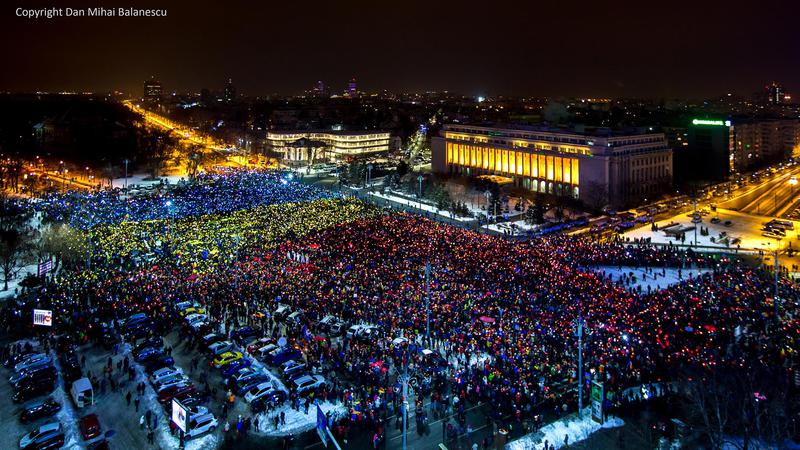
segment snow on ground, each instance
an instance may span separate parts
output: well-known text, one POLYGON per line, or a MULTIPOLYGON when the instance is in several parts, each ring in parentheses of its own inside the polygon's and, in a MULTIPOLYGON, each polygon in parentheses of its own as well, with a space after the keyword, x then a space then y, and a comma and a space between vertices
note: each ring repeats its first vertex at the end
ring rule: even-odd
MULTIPOLYGON (((29 274, 36 274, 38 270, 38 264, 31 264, 22 267, 19 271, 17 276, 12 280, 9 281, 8 285, 8 289, 0 292, 0 300, 5 299, 11 297, 15 295, 15 289, 19 288, 19 283, 29 274)), ((0 282, 0 289, 5 286, 0 282)))
POLYGON ((505 446, 505 450, 536 450, 544 448, 544 441, 546 440, 557 449, 565 446, 565 436, 568 436, 568 445, 585 439, 602 428, 613 428, 623 426, 625 422, 616 417, 610 416, 608 421, 602 425, 594 421, 591 417, 591 408, 587 407, 583 412, 583 418, 579 419, 576 413, 542 427, 541 429, 509 443, 505 446))
MULTIPOLYGON (((136 384, 144 382, 146 387, 143 399, 143 411, 149 410, 154 411, 158 414, 158 425, 155 430, 155 440, 159 447, 163 449, 178 448, 180 441, 178 434, 173 435, 169 427, 169 416, 164 417, 166 414, 158 401, 156 393, 150 384, 148 378, 140 364, 133 362, 136 374, 135 381, 136 384)), ((210 450, 218 448, 219 438, 218 434, 221 427, 218 425, 218 430, 212 433, 208 433, 186 441, 185 446, 186 450, 210 450)), ((123 355, 130 355, 130 344, 126 343, 123 346, 123 355)))
POLYGON ((500 232, 506 231, 511 232, 512 230, 511 224, 515 224, 517 227, 517 232, 521 232, 523 233, 532 230, 538 229, 542 225, 530 225, 526 223, 524 219, 522 220, 512 221, 508 222, 504 222, 496 224, 490 224, 482 227, 493 231, 500 232))
POLYGON ((644 267, 616 266, 598 266, 589 268, 605 278, 610 277, 610 281, 616 284, 623 276, 629 276, 632 272, 637 282, 624 286, 630 291, 637 290, 639 286, 645 293, 648 287, 653 290, 660 290, 710 271, 710 269, 692 269, 690 268, 682 269, 679 277, 679 269, 675 268, 653 268, 652 272, 648 273, 644 267))
MULTIPOLYGON (((291 433, 296 434, 304 432, 315 428, 316 424, 316 406, 312 404, 306 415, 302 406, 299 410, 295 410, 287 406, 283 406, 269 413, 260 413, 258 416, 261 432, 257 433, 269 436, 284 436, 291 433), (274 423, 274 416, 279 414, 284 411, 286 424, 281 425, 275 430, 274 423)), ((323 412, 329 416, 329 422, 345 416, 348 412, 347 408, 341 403, 335 404, 324 402, 319 405, 323 412)))
POLYGON ((408 199, 394 195, 377 192, 369 192, 369 195, 411 207, 416 208, 458 221, 465 222, 471 222, 475 220, 473 217, 463 217, 457 216, 446 210, 441 210, 435 206, 417 201, 408 200, 408 199))
MULTIPOLYGON (((129 190, 138 186, 149 186, 155 184, 159 184, 161 180, 165 180, 171 185, 177 184, 182 179, 186 180, 184 177, 173 175, 162 176, 155 180, 144 180, 150 176, 149 174, 133 174, 128 177, 127 184, 129 190)), ((124 176, 113 180, 113 188, 124 188, 126 184, 124 176)))
MULTIPOLYGON (((741 239, 741 248, 763 250, 770 246, 774 249, 776 244, 789 245, 784 242, 762 236, 762 230, 763 224, 770 221, 769 217, 746 214, 735 211, 718 208, 716 212, 712 212, 704 216, 701 223, 696 224, 697 228, 697 245, 702 246, 715 247, 721 249, 735 249, 737 246, 727 246, 719 242, 720 234, 724 232, 730 239, 737 238, 741 239), (709 230, 709 235, 701 236, 699 230, 701 226, 709 230), (716 217, 720 219, 719 223, 711 223, 711 219, 716 217), (732 223, 728 226, 723 225, 727 221, 732 223), (712 237, 717 242, 710 242, 712 237)), ((653 243, 664 244, 668 243, 689 245, 695 242, 694 230, 685 232, 685 239, 683 243, 661 231, 664 226, 673 223, 679 224, 683 227, 691 227, 696 225, 691 222, 691 218, 686 212, 655 223, 659 226, 659 231, 652 231, 649 224, 624 233, 623 238, 637 239, 646 238, 651 238, 653 243)), ((788 241, 792 238, 797 239, 797 232, 800 228, 800 222, 795 222, 795 231, 790 231, 782 241, 788 241)))
POLYGON ((57 387, 52 394, 53 399, 57 401, 62 406, 56 417, 62 425, 65 437, 65 443, 62 449, 69 450, 75 450, 84 448, 77 424, 79 419, 78 414, 72 401, 69 393, 65 391, 65 382, 60 374, 62 373, 59 359, 51 352, 51 358, 53 358, 53 363, 59 375, 59 379, 57 383, 57 387))

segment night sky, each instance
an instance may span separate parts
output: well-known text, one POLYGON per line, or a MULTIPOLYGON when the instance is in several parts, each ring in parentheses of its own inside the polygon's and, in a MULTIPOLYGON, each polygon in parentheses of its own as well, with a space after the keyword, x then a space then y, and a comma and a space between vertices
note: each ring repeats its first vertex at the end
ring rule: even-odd
POLYGON ((1 66, 0 90, 124 90, 140 96, 143 80, 154 73, 168 90, 220 89, 229 76, 242 94, 296 94, 322 80, 335 91, 341 91, 350 77, 357 77, 360 89, 403 91, 449 90, 471 95, 501 95, 700 97, 730 92, 748 96, 773 80, 781 81, 790 91, 800 90, 800 1, 586 1, 389 1, 163 0, 90 2, 53 0, 49 2, 20 0, 0 5, 1 66), (31 20, 14 16, 16 7, 127 7, 168 9, 168 18, 68 18, 31 20))

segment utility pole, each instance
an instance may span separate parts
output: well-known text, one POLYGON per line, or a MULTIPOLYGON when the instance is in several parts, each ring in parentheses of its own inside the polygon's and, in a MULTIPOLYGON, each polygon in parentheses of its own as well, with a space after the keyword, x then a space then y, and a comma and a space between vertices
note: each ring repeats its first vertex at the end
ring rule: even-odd
MULTIPOLYGON (((694 203, 693 201, 694 208, 693 217, 692 215, 693 221, 694 221, 697 216, 697 200, 696 195, 695 193, 694 203)), ((697 245, 697 228, 698 224, 695 224, 694 229, 694 242, 695 248, 697 245)), ((703 222, 699 222, 697 223, 701 223, 703 222)))
POLYGON ((577 318, 574 325, 574 333, 578 340, 578 370, 577 368, 578 376, 578 417, 582 418, 583 401, 582 396, 582 348, 583 322, 582 315, 577 318))
POLYGON ((429 259, 426 263, 426 270, 425 274, 426 278, 426 334, 425 336, 429 346, 430 338, 430 272, 431 268, 429 259))
POLYGON ((778 259, 779 255, 779 249, 777 245, 774 256, 775 266, 775 285, 774 304, 776 320, 779 320, 778 297, 779 293, 779 268, 780 268, 778 259))
POLYGON ((405 358, 403 384, 403 402, 402 406, 403 422, 403 442, 402 446, 403 450, 407 450, 407 427, 408 405, 408 360, 409 356, 408 351, 408 347, 406 347, 405 354, 405 358))
POLYGON ((125 175, 124 190, 127 195, 128 174, 128 167, 129 161, 128 159, 124 159, 125 171, 125 175))

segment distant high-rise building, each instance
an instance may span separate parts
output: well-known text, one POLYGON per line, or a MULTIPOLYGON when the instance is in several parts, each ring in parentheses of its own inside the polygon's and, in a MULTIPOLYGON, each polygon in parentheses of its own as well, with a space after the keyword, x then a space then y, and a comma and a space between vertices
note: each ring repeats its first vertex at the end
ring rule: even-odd
POLYGON ((779 83, 774 82, 767 86, 766 85, 767 103, 775 105, 783 104, 785 101, 785 93, 784 89, 779 83))
POLYGON ((236 97, 236 89, 232 83, 232 79, 229 78, 226 84, 224 89, 223 100, 227 103, 231 103, 235 101, 236 97))
POLYGON ((349 81, 346 93, 348 96, 353 97, 357 96, 357 85, 356 80, 357 79, 353 78, 349 81))
POLYGON ((155 79, 155 77, 152 77, 144 82, 143 96, 143 100, 157 102, 161 100, 162 92, 163 90, 161 82, 155 79))
POLYGON ((314 89, 314 94, 317 96, 322 97, 326 96, 326 87, 323 81, 319 80, 321 81, 317 81, 316 87, 314 89))

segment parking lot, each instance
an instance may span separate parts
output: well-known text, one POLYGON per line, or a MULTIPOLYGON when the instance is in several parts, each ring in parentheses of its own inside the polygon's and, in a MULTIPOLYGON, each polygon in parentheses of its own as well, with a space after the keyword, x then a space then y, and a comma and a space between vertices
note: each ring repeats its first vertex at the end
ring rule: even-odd
MULTIPOLYGON (((251 322, 254 326, 241 326, 230 332, 225 324, 231 321, 229 314, 219 321, 211 320, 201 305, 196 304, 172 311, 171 325, 154 326, 150 317, 135 313, 115 325, 97 322, 95 335, 80 339, 50 339, 60 349, 47 352, 59 374, 53 392, 33 396, 32 403, 50 397, 62 406, 56 414, 23 424, 18 420, 22 407, 9 401, 0 402, 3 432, 16 439, 42 425, 58 422, 64 437, 63 448, 179 448, 179 431, 170 426, 171 394, 207 420, 203 431, 185 441, 188 449, 236 448, 315 447, 321 443, 313 430, 316 423, 316 403, 334 421, 350 415, 358 422, 367 411, 371 421, 378 423, 382 444, 389 448, 401 447, 402 431, 396 408, 380 408, 380 398, 368 409, 347 397, 349 381, 362 376, 352 369, 307 361, 309 349, 300 347, 296 339, 301 313, 281 307, 242 319, 251 322), (80 408, 69 390, 77 377, 86 378, 91 387, 90 401, 80 408), (80 429, 81 418, 93 415, 97 418, 101 437, 85 440, 80 429), (173 388, 155 383, 153 372, 163 367, 173 367, 158 383, 174 377, 173 388), (63 364, 75 364, 77 372, 65 379, 63 364), (395 425, 384 429, 384 420, 395 425), (227 381, 241 377, 244 382, 227 381)), ((401 349, 409 345, 408 339, 388 341, 377 327, 362 325, 352 327, 331 316, 317 321, 314 327, 336 348, 380 343, 380 347, 401 349)), ((416 408, 410 407, 408 423, 409 440, 432 445, 442 440, 447 430, 430 427, 445 422, 438 414, 429 426, 427 418, 432 402, 420 400, 416 408)), ((370 445, 377 435, 339 427, 336 431, 345 447, 358 448, 370 445)), ((369 376, 385 377, 385 383, 394 384, 395 393, 399 392, 397 368, 389 361, 380 361, 366 367, 369 376)), ((487 410, 478 403, 464 413, 477 423, 487 410)), ((26 350, 21 342, 19 354, 46 353, 38 343, 26 350)), ((0 393, 9 399, 15 391, 10 383, 3 383, 0 393)), ((437 358, 438 364, 445 364, 437 352, 425 351, 420 358, 437 358)), ((2 374, 8 378, 14 373, 13 368, 4 368, 2 374)), ((414 386, 409 389, 410 404, 415 403, 414 386)))

